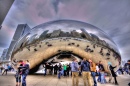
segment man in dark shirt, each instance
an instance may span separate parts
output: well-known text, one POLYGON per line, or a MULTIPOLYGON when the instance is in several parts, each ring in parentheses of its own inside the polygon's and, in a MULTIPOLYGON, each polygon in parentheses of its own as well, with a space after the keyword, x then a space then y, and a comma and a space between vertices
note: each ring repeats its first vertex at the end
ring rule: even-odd
POLYGON ((115 85, 118 85, 117 79, 116 78, 117 76, 114 70, 114 68, 118 67, 116 66, 112 66, 111 62, 108 62, 109 68, 110 72, 111 70, 111 75, 113 76, 115 81, 115 85))
POLYGON ((84 84, 84 86, 87 86, 86 80, 88 82, 88 86, 92 86, 91 79, 90 65, 90 64, 86 59, 85 57, 81 63, 82 73, 84 84))
POLYGON ((58 67, 57 64, 54 66, 54 74, 57 74, 58 67))
POLYGON ((59 63, 58 70, 58 77, 60 80, 61 75, 62 67, 61 63, 59 63))
POLYGON ((97 81, 100 82, 101 80, 101 71, 104 71, 104 66, 103 66, 101 61, 99 61, 99 66, 98 64, 99 69, 99 73, 97 81))

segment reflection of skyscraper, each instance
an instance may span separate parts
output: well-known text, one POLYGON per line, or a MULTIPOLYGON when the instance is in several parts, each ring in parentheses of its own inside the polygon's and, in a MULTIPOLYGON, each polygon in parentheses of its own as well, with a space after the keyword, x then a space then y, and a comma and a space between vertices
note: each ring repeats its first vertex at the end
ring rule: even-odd
POLYGON ((12 51, 16 43, 19 39, 21 37, 25 35, 30 32, 31 28, 26 24, 20 24, 18 25, 12 40, 10 45, 5 59, 8 60, 9 60, 10 57, 12 53, 12 51))
POLYGON ((66 35, 67 34, 63 31, 60 32, 60 37, 65 37, 66 35))
POLYGON ((109 47, 109 45, 105 42, 107 41, 99 39, 99 43, 98 41, 99 44, 104 46, 109 47))
POLYGON ((49 30, 44 31, 42 34, 41 34, 39 38, 41 39, 46 37, 47 33, 49 30))
POLYGON ((77 37, 80 38, 82 36, 77 32, 75 31, 77 30, 73 30, 72 32, 71 30, 71 33, 73 37, 77 37))
POLYGON ((1 28, 2 23, 6 16, 10 8, 14 1, 15 0, 0 0, 0 30, 1 28))
POLYGON ((34 34, 33 36, 29 38, 28 44, 32 43, 36 38, 37 34, 34 34))
POLYGON ((92 39, 89 33, 84 29, 80 29, 85 36, 87 40, 88 39, 90 42, 92 39))
POLYGON ((97 43, 98 43, 99 40, 98 36, 97 36, 94 34, 90 33, 91 36, 93 41, 97 43))
POLYGON ((50 37, 59 37, 59 36, 61 32, 60 28, 59 30, 54 30, 51 35, 50 37))

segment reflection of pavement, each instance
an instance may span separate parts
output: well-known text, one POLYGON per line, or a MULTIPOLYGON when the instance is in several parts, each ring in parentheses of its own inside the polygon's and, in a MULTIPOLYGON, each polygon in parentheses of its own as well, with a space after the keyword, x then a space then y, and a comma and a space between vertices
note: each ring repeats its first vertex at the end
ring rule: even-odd
MULTIPOLYGON (((72 77, 66 77, 68 78, 64 77, 61 77, 61 79, 58 79, 57 76, 53 76, 47 75, 49 76, 44 76, 41 74, 37 74, 39 75, 29 75, 27 78, 27 86, 72 86, 71 83, 72 83, 71 78, 72 77)), ((15 86, 15 77, 13 75, 15 74, 10 73, 7 75, 1 76, 1 73, 0 76, 0 86, 15 86)), ((120 75, 120 77, 119 75, 117 79, 119 83, 119 85, 117 86, 128 86, 128 82, 130 82, 130 75, 120 75)), ((102 84, 98 83, 98 86, 116 86, 113 84, 108 84, 110 83, 104 84, 102 84)), ((81 77, 79 79, 79 86, 84 86, 83 83, 83 81, 81 77)), ((108 77, 107 80, 108 82, 108 77)))

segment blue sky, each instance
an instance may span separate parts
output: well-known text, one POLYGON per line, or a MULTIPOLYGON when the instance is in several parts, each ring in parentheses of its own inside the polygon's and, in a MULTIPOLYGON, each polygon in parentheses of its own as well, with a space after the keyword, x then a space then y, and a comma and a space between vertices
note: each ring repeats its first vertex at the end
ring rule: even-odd
POLYGON ((101 29, 109 35, 114 41, 117 45, 123 59, 129 59, 130 53, 129 54, 130 48, 130 10, 129 12, 130 4, 130 0, 15 0, 11 8, 2 25, 3 26, 1 30, 0 31, 0 57, 4 48, 8 48, 15 31, 18 24, 23 24, 27 23, 32 29, 35 26, 49 21, 63 19, 69 19, 81 21, 91 24, 101 29))

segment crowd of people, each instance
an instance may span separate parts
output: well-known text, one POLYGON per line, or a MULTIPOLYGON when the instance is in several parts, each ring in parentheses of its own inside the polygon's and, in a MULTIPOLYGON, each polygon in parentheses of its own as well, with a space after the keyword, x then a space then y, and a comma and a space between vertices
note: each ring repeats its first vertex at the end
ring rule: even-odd
MULTIPOLYGON (((97 64, 94 63, 91 59, 87 60, 86 59, 85 57, 81 62, 76 61, 78 60, 74 58, 72 62, 73 63, 67 64, 63 64, 59 63, 54 65, 54 66, 48 63, 44 64, 43 67, 43 71, 44 75, 49 74, 53 75, 57 75, 60 80, 61 76, 65 77, 70 76, 72 76, 72 85, 74 86, 78 86, 79 81, 78 78, 80 76, 82 76, 84 84, 84 86, 87 86, 88 83, 88 86, 93 86, 91 85, 97 86, 97 82, 101 83, 102 84, 108 83, 107 82, 105 78, 105 71, 104 67, 102 63, 102 61, 98 61, 100 62, 97 64), (97 81, 96 78, 97 74, 98 76, 97 81), (76 78, 76 82, 75 80, 76 78)), ((111 83, 112 78, 112 76, 114 80, 114 84, 117 85, 118 85, 117 79, 116 78, 117 76, 114 70, 115 67, 116 69, 116 66, 113 67, 111 62, 108 62, 108 71, 109 69, 111 74, 109 75, 110 77, 108 82, 111 83)))
POLYGON ((15 70, 10 64, 6 64, 0 67, 0 71, 2 75, 7 75, 9 71, 13 71, 12 72, 16 71, 15 77, 16 81, 16 86, 21 86, 22 83, 22 86, 26 86, 26 78, 29 72, 29 69, 30 65, 28 60, 25 61, 21 60, 19 61, 13 61, 16 63, 14 64, 15 70))
MULTIPOLYGON (((97 81, 101 83, 101 84, 105 84, 107 82, 105 78, 105 70, 103 65, 101 61, 99 63, 96 67, 96 65, 91 59, 87 60, 86 59, 85 57, 81 63, 81 65, 78 65, 77 61, 78 60, 74 59, 71 65, 72 77, 72 86, 78 86, 79 80, 78 82, 78 77, 79 69, 82 73, 83 81, 84 82, 84 86, 94 86, 92 85, 97 86, 97 81), (98 74, 98 79, 96 80, 95 76, 96 78, 96 71, 98 74), (76 79, 76 82, 74 82, 74 79, 76 79), (77 78, 74 78, 75 77, 77 78)), ((113 75, 115 74, 116 75, 114 71, 112 68, 113 68, 111 64, 109 64, 109 66, 111 73, 115 80, 115 85, 118 85, 118 83, 116 79, 116 76, 113 75)))
POLYGON ((0 66, 0 73, 2 73, 2 75, 7 75, 8 71, 13 71, 14 69, 10 64, 7 64, 0 66))
POLYGON ((128 74, 130 75, 130 61, 126 62, 128 63, 124 63, 126 64, 122 67, 121 67, 116 71, 119 75, 128 74))
MULTIPOLYGON (((60 76, 66 77, 71 76, 72 78, 72 86, 79 86, 79 77, 80 75, 83 79, 84 86, 97 86, 97 82, 101 83, 102 84, 106 84, 108 82, 111 83, 113 77, 114 83, 115 85, 119 85, 117 79, 116 80, 117 75, 116 72, 122 71, 120 67, 119 70, 115 72, 114 69, 115 67, 116 69, 117 65, 113 66, 111 62, 108 62, 108 69, 110 72, 109 76, 109 80, 107 81, 106 82, 105 76, 106 78, 105 72, 104 65, 103 67, 102 61, 98 61, 100 62, 96 64, 90 59, 86 60, 86 58, 85 58, 80 62, 78 62, 76 58, 73 58, 73 61, 71 63, 67 64, 62 64, 60 63, 53 65, 49 63, 45 63, 43 66, 43 73, 45 77, 48 74, 53 75, 57 75, 59 80, 62 77, 60 76), (97 81, 96 78, 97 74, 98 76, 97 81)), ((15 79, 16 77, 16 86, 21 86, 22 83, 22 86, 26 86, 26 78, 29 72, 29 69, 30 65, 28 60, 24 61, 21 60, 17 62, 16 67, 17 71, 16 69, 15 79)), ((6 65, 5 66, 3 70, 2 75, 7 74, 7 71, 11 70, 13 68, 8 64, 6 65)), ((127 65, 126 63, 124 67, 128 69, 128 71, 130 71, 130 66, 129 61, 127 65)), ((129 72, 127 73, 129 74, 129 72)))

